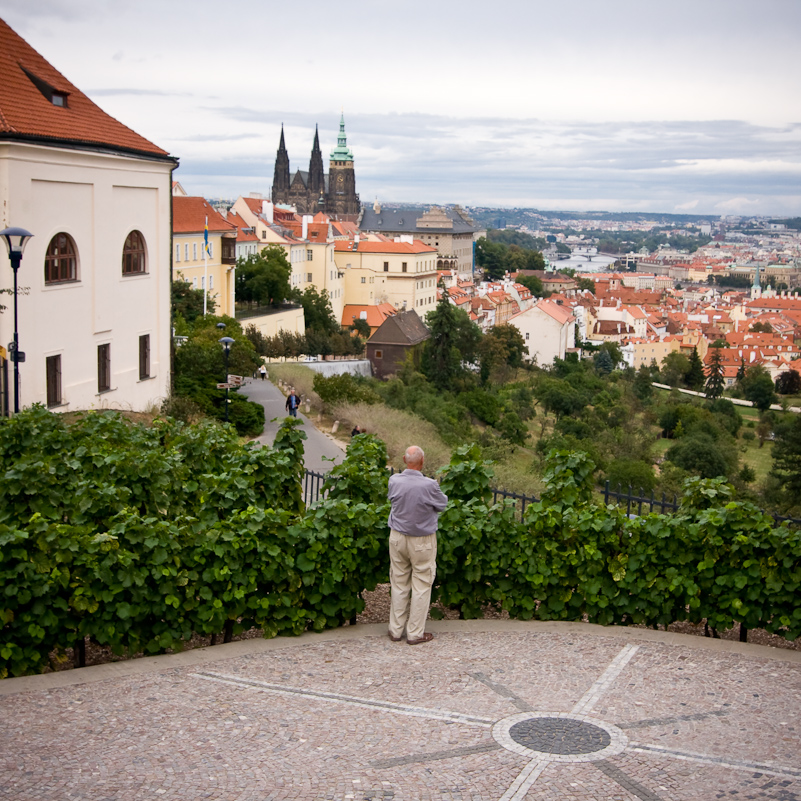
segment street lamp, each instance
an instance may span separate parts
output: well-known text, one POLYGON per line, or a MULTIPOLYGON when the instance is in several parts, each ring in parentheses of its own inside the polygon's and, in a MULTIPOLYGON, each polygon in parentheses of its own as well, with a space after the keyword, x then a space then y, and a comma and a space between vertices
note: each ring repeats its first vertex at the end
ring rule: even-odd
MULTIPOLYGON (((225 378, 224 380, 226 384, 225 409, 225 422, 228 423, 228 394, 229 390, 228 385, 228 370, 230 350, 235 341, 232 337, 226 337, 219 338, 218 342, 222 345, 225 356, 225 378)), ((221 326, 225 324, 217 324, 221 326)))
POLYGON ((17 274, 22 258, 23 252, 27 243, 33 235, 25 229, 12 227, 0 231, 0 235, 5 239, 13 272, 14 318, 14 327, 13 342, 9 347, 14 365, 14 410, 15 414, 19 412, 19 362, 24 360, 24 354, 19 351, 18 331, 17 274))

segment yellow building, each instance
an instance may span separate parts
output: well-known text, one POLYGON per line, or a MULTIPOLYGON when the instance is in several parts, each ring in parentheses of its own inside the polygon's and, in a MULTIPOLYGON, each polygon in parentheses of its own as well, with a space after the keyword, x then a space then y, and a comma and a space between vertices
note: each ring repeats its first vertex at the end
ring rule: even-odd
POLYGON ((195 288, 205 291, 215 304, 214 314, 234 316, 234 304, 237 227, 226 221, 203 197, 187 197, 174 195, 172 199, 173 205, 173 280, 186 280, 195 288), (206 254, 206 228, 208 224, 208 248, 206 254))
POLYGON ((373 305, 389 303, 399 310, 415 310, 421 318, 434 309, 437 301, 437 249, 418 240, 385 242, 339 240, 335 242, 335 263, 344 275, 344 287, 345 303, 357 305, 373 305))
POLYGON ((344 283, 334 259, 333 233, 328 217, 320 214, 313 218, 309 214, 301 217, 260 197, 239 197, 229 212, 239 216, 253 229, 259 241, 265 245, 280 244, 284 249, 292 269, 290 285, 301 291, 313 286, 318 291, 326 290, 335 316, 340 319, 344 306, 344 283))

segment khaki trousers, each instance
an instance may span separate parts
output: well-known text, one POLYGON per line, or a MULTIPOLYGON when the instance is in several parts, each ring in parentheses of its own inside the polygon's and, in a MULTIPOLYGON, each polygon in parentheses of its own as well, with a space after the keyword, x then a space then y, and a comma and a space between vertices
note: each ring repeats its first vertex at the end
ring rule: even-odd
POLYGON ((391 608, 389 626, 389 633, 394 637, 401 637, 405 629, 408 640, 420 639, 424 634, 430 603, 431 591, 436 573, 437 534, 419 537, 405 535, 391 528, 389 544, 391 592, 391 608))

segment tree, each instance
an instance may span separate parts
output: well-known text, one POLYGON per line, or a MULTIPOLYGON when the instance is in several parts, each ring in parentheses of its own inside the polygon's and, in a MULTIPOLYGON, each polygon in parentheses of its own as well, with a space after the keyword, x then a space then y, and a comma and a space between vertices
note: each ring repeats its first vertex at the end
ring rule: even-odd
POLYGON ((290 283, 291 266, 281 245, 272 243, 257 253, 238 260, 236 274, 236 296, 238 301, 250 304, 278 306, 292 294, 290 283))
POLYGON ((426 321, 431 334, 425 345, 422 361, 423 372, 430 381, 440 389, 450 389, 462 370, 460 354, 457 345, 459 322, 456 308, 450 301, 447 292, 443 291, 435 309, 427 315, 426 321))
MULTIPOLYGON (((203 316, 204 298, 203 290, 193 288, 189 282, 182 280, 172 281, 171 295, 172 303, 173 324, 179 327, 178 322, 187 323, 190 327, 198 319, 203 316)), ((213 297, 207 297, 207 314, 212 315, 215 309, 215 303, 213 297)), ((185 329, 180 332, 184 335, 188 333, 185 329)))
POLYGON ((774 329, 769 322, 758 322, 754 324, 749 328, 749 332, 760 333, 773 333, 774 329))
POLYGON ((555 379, 547 379, 540 382, 535 391, 536 396, 548 412, 552 413, 558 418, 576 413, 584 407, 585 399, 582 393, 566 381, 555 379))
POLYGON ((339 331, 341 326, 334 315, 327 290, 323 288, 319 293, 314 285, 305 289, 300 298, 304 313, 305 325, 307 329, 313 329, 324 334, 330 335, 339 331))
POLYGON ((712 348, 712 356, 709 365, 709 375, 706 380, 706 397, 713 399, 718 398, 723 394, 723 390, 726 385, 726 380, 723 376, 723 364, 720 357, 720 348, 712 348))
MULTIPOLYGON (((225 390, 217 389, 216 385, 226 378, 226 365, 229 374, 251 376, 261 362, 250 339, 243 333, 240 324, 232 318, 207 315, 197 319, 186 343, 175 349, 174 366, 173 397, 188 398, 199 406, 205 414, 220 420, 225 418, 225 390), (221 322, 225 324, 224 335, 234 338, 227 365, 222 348, 219 343, 220 331, 216 326, 221 322)), ((229 393, 229 419, 240 435, 261 433, 264 425, 264 408, 259 404, 249 402, 235 391, 229 393)))
POLYGON ((801 393, 801 375, 795 370, 790 370, 783 373, 776 379, 775 386, 776 392, 783 395, 796 395, 801 393))
POLYGON ((529 289, 533 296, 538 297, 547 297, 551 293, 546 291, 540 278, 533 275, 518 275, 517 282, 529 289))
POLYGON ((759 365, 753 365, 747 369, 744 379, 740 383, 745 398, 753 403, 756 408, 763 412, 769 409, 771 405, 778 401, 774 389, 774 383, 763 366, 759 365))
POLYGON ((736 374, 736 381, 738 385, 741 385, 746 373, 746 367, 744 357, 741 357, 741 361, 740 365, 736 374))
POLYGON ((601 375, 607 375, 614 370, 614 365, 611 357, 607 351, 600 351, 595 360, 595 364, 596 368, 601 375))
POLYGON ((354 318, 351 329, 357 332, 362 337, 365 339, 369 338, 371 334, 371 329, 367 320, 359 318, 354 318))
POLYGON ((689 369, 689 359, 678 351, 673 351, 666 356, 662 361, 661 377, 664 383, 674 386, 678 386, 683 383, 685 377, 689 369))
POLYGON ((801 495, 801 416, 795 415, 789 425, 780 428, 776 433, 776 437, 773 449, 773 464, 770 475, 778 479, 786 493, 798 504, 798 499, 801 495))
POLYGON ((689 360, 689 368, 685 376, 685 381, 688 387, 693 390, 699 390, 704 387, 705 379, 703 364, 697 352, 697 347, 694 347, 689 360))
POLYGON ((645 364, 641 364, 638 370, 633 383, 633 391, 636 397, 641 401, 646 401, 651 398, 653 392, 651 371, 645 364))
POLYGON ((726 476, 730 466, 725 455, 715 440, 705 434, 698 434, 694 436, 684 436, 666 452, 666 459, 677 465, 689 473, 705 478, 714 478, 718 476, 726 476))
POLYGON ((476 243, 476 263, 485 273, 491 279, 497 279, 502 278, 506 270, 506 247, 499 243, 494 243, 485 237, 481 237, 476 243))
POLYGON ((582 291, 586 290, 595 295, 595 282, 591 279, 584 277, 579 276, 573 280, 575 280, 577 285, 577 289, 582 291))
POLYGON ((618 342, 610 341, 605 341, 600 345, 599 352, 607 352, 613 364, 613 369, 617 369, 617 367, 625 362, 620 344, 618 342))

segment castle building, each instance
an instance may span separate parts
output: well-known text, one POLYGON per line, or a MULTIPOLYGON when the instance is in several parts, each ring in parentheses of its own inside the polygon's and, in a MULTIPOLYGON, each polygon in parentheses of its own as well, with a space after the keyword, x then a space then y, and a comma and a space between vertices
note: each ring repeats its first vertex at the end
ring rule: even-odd
POLYGON ((343 115, 341 119, 337 145, 330 154, 329 172, 325 173, 319 141, 319 134, 316 128, 308 171, 297 170, 291 178, 289 158, 285 143, 283 125, 276 158, 272 191, 272 199, 274 204, 286 204, 294 206, 300 214, 314 214, 321 212, 338 219, 356 221, 360 211, 359 195, 355 191, 354 155, 347 145, 343 115))

